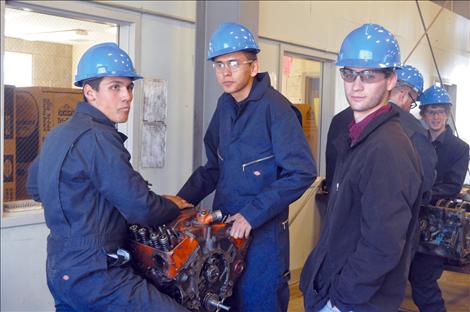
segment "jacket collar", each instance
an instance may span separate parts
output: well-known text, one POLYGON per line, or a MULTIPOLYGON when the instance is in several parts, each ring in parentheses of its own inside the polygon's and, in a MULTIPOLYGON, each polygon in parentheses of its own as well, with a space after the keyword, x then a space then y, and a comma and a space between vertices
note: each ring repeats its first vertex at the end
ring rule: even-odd
POLYGON ((382 125, 387 122, 394 117, 395 117, 399 116, 399 112, 397 107, 392 105, 390 110, 379 115, 368 123, 355 143, 350 146, 353 147, 359 144, 363 141, 373 132, 382 125))
MULTIPOLYGON (((445 131, 438 136, 433 142, 433 143, 438 142, 441 144, 444 144, 447 140, 448 142, 448 138, 453 135, 453 131, 449 125, 446 125, 445 127, 445 131)), ((430 134, 429 133, 429 137, 432 138, 430 134)))

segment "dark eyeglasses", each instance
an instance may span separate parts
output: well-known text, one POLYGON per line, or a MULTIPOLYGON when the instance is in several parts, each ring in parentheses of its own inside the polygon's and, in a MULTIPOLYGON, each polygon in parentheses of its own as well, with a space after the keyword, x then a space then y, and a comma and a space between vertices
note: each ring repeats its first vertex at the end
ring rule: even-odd
POLYGON ((350 83, 355 81, 359 75, 361 82, 366 83, 374 83, 380 81, 386 77, 389 71, 370 69, 372 70, 367 70, 357 71, 347 68, 341 68, 340 70, 341 76, 343 80, 350 83))
POLYGON ((424 114, 430 117, 433 117, 435 115, 441 117, 447 114, 447 111, 445 109, 431 110, 430 111, 429 109, 425 111, 424 114))
POLYGON ((418 106, 417 105, 415 98, 411 95, 412 94, 408 92, 408 95, 412 101, 412 104, 410 105, 410 109, 413 109, 418 106))

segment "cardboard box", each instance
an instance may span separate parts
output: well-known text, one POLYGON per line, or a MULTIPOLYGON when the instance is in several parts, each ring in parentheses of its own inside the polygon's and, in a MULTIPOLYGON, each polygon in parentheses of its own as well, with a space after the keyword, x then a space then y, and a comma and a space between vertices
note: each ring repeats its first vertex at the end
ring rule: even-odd
POLYGON ((69 119, 73 115, 77 103, 83 100, 82 89, 66 88, 34 87, 26 87, 24 88, 17 88, 17 94, 21 94, 24 102, 28 101, 33 104, 25 103, 24 106, 36 105, 38 113, 39 147, 42 143, 47 133, 61 123, 69 119))
POLYGON ((40 87, 24 87, 15 89, 16 139, 16 200, 29 199, 26 188, 27 172, 30 164, 37 155, 40 148, 48 132, 61 123, 69 119, 75 111, 76 104, 83 99, 81 89, 40 87))
POLYGON ((15 169, 16 160, 15 153, 16 155, 15 114, 15 98, 14 94, 15 90, 15 86, 5 85, 4 88, 4 130, 4 155, 3 178, 3 202, 15 201, 16 197, 16 167, 15 169))

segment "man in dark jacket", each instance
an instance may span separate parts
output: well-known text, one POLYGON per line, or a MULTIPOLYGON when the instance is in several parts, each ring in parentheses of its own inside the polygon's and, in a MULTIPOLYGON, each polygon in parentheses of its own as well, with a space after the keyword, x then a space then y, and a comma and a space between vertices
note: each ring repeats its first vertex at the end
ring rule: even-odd
MULTIPOLYGON (((420 103, 420 114, 428 127, 429 136, 437 154, 437 176, 432 189, 432 204, 440 199, 455 199, 462 187, 468 167, 469 157, 469 145, 454 135, 452 130, 447 124, 451 102, 449 96, 444 88, 436 86, 431 86, 419 97, 420 103)), ((443 273, 445 258, 435 255, 427 254, 418 252, 412 262, 409 279, 411 283, 413 300, 422 312, 439 312, 446 311, 443 298, 437 281, 443 273)))
POLYGON ((133 95, 133 80, 142 79, 136 74, 130 57, 114 43, 102 43, 87 50, 79 61, 75 85, 83 88, 84 102, 78 103, 75 113, 70 120, 51 131, 46 138, 40 153, 29 170, 28 189, 32 197, 43 204, 46 222, 50 232, 47 245, 47 283, 54 298, 57 311, 187 311, 134 272, 126 262, 126 253, 117 251, 126 244, 127 236, 127 222, 148 225, 157 225, 170 221, 179 215, 179 209, 192 206, 175 196, 161 197, 150 191, 145 180, 131 167, 129 154, 123 144, 127 136, 115 130, 115 124, 127 121, 133 95))
POLYGON ((397 311, 403 298, 416 230, 419 205, 421 194, 421 166, 415 151, 399 120, 398 108, 388 104, 389 95, 396 83, 395 69, 400 65, 400 55, 397 41, 391 33, 378 24, 366 24, 348 34, 343 42, 337 61, 344 83, 345 93, 355 119, 344 132, 339 133, 333 143, 338 155, 331 184, 326 219, 317 245, 306 261, 301 276, 300 286, 304 296, 305 311, 397 311))
MULTIPOLYGON (((396 106, 399 113, 400 122, 406 133, 412 142, 419 156, 423 172, 423 195, 421 204, 427 204, 431 199, 431 189, 435 181, 437 157, 426 130, 416 118, 409 113, 412 108, 416 107, 416 99, 423 91, 423 79, 421 73, 414 67, 410 65, 405 65, 401 68, 396 70, 397 78, 397 83, 391 92, 389 102, 392 106, 396 106)), ((333 145, 334 140, 339 133, 347 131, 348 126, 354 119, 352 108, 348 107, 333 117, 329 129, 327 137, 326 160, 326 186, 330 187, 333 176, 337 153, 333 145)))
POLYGON ((237 311, 287 311, 289 296, 288 284, 289 274, 289 247, 288 208, 291 203, 300 197, 316 178, 316 167, 298 119, 289 101, 272 87, 267 73, 258 73, 259 65, 256 54, 260 51, 250 31, 242 25, 234 23, 223 23, 212 35, 207 58, 213 61, 216 77, 224 92, 220 97, 215 111, 204 138, 208 163, 196 169, 177 195, 196 205, 215 189, 214 207, 230 217, 227 222, 233 222, 230 234, 234 237, 247 237, 252 233, 252 239, 246 259, 246 267, 237 285, 230 305, 237 311))

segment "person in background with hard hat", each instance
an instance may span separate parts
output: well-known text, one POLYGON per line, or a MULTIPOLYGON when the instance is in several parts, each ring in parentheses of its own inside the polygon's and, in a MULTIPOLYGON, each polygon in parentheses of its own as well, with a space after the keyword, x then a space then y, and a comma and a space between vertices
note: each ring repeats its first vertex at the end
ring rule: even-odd
POLYGON ((421 204, 428 204, 431 199, 431 190, 436 177, 436 172, 437 156, 425 129, 421 124, 409 111, 417 106, 416 99, 422 94, 424 82, 421 73, 414 67, 410 65, 403 65, 402 68, 396 70, 397 78, 397 85, 392 89, 389 102, 393 105, 397 106, 400 115, 399 119, 402 126, 415 147, 422 165, 423 183, 421 204))
POLYGON ((397 78, 395 71, 400 65, 400 52, 396 38, 387 30, 378 24, 365 24, 347 35, 342 44, 336 65, 341 66, 340 73, 344 83, 345 94, 353 113, 354 120, 346 129, 337 135, 333 143, 337 152, 337 159, 329 193, 327 214, 318 243, 308 258, 301 273, 300 287, 304 296, 305 311, 397 311, 404 296, 404 291, 416 235, 419 205, 421 196, 421 165, 412 145, 400 123, 398 108, 388 103, 391 90, 395 87, 397 78))
POLYGON ((145 225, 157 225, 168 222, 178 216, 180 209, 193 206, 175 196, 159 196, 150 191, 146 182, 130 165, 130 155, 124 146, 126 136, 115 129, 115 124, 127 121, 133 96, 133 81, 142 78, 135 71, 128 54, 113 43, 103 43, 91 47, 81 57, 75 78, 75 85, 83 88, 84 101, 77 104, 76 111, 71 119, 49 132, 40 153, 29 169, 28 190, 33 199, 43 203, 46 223, 50 230, 47 246, 47 283, 54 298, 57 311, 187 311, 140 276, 126 263, 129 259, 125 251, 120 248, 127 242, 127 222, 145 225))
POLYGON ((257 54, 260 50, 250 30, 244 26, 236 23, 222 23, 212 35, 208 51, 208 59, 212 61, 217 80, 224 92, 220 97, 215 111, 204 138, 208 163, 196 169, 177 195, 196 205, 215 189, 213 207, 230 216, 227 222, 233 222, 230 235, 236 238, 248 238, 251 232, 252 239, 246 259, 246 266, 241 277, 235 286, 234 296, 228 304, 236 311, 287 311, 289 296, 288 282, 289 276, 289 247, 288 208, 291 203, 300 197, 316 178, 316 166, 302 129, 290 102, 272 87, 268 73, 259 73, 257 54))
MULTIPOLYGON (((433 186, 431 204, 440 199, 455 199, 462 188, 469 162, 469 145, 454 135, 452 129, 447 124, 452 103, 448 94, 444 88, 434 85, 422 92, 418 99, 420 103, 420 114, 428 128, 430 138, 437 154, 437 176, 433 186)), ((412 261, 409 278, 412 288, 412 297, 419 310, 425 312, 441 312, 446 310, 440 289, 437 281, 443 273, 445 257, 418 252, 412 261)))

